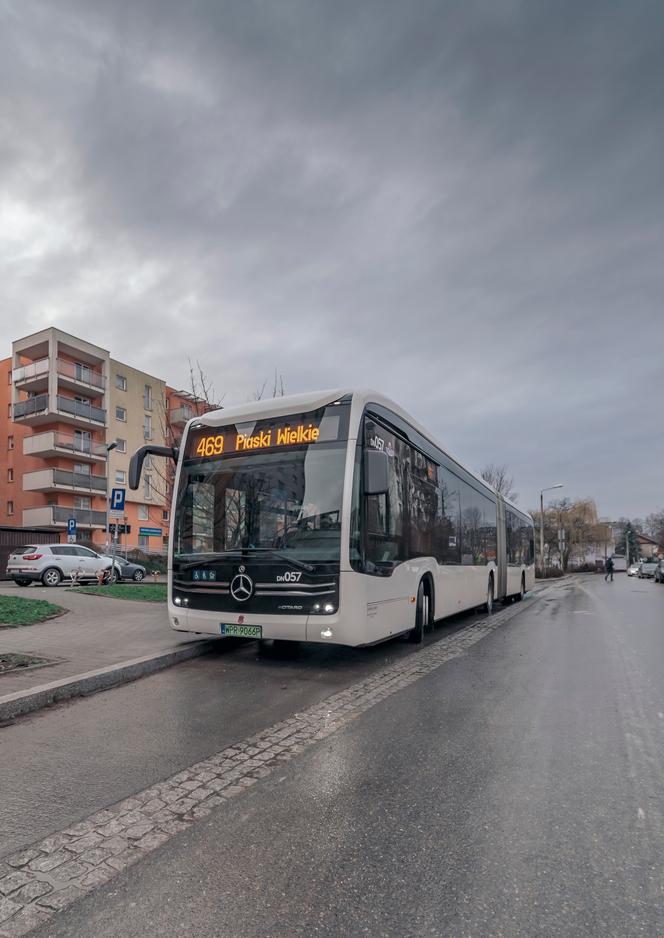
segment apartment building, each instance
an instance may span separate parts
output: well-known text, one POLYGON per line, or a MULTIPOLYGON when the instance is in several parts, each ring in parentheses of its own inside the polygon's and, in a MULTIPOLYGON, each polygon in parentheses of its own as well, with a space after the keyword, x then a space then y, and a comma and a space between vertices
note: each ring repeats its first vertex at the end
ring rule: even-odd
POLYGON ((0 362, 0 524, 58 532, 66 539, 68 518, 76 518, 78 541, 88 541, 101 548, 108 543, 107 520, 108 495, 111 488, 126 488, 124 516, 111 518, 111 523, 118 525, 120 545, 161 551, 167 541, 173 472, 168 460, 154 458, 146 463, 141 490, 134 492, 127 487, 130 454, 147 441, 175 444, 188 417, 202 411, 195 397, 168 388, 163 380, 112 358, 107 350, 53 327, 13 342, 11 357, 0 362))

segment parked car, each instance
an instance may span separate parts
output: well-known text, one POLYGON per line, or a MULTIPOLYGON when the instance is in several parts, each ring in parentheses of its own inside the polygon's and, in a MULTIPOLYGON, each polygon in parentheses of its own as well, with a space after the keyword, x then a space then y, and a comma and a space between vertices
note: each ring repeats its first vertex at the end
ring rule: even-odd
POLYGON ((664 583, 664 559, 658 560, 658 562, 654 572, 654 580, 659 583, 664 583))
POLYGON ((632 563, 627 570, 628 576, 638 576, 640 563, 632 563))
POLYGON ((654 560, 640 562, 638 576, 640 578, 653 578, 655 570, 658 565, 658 561, 654 560))
MULTIPOLYGON (((125 579, 131 579, 137 582, 142 581, 145 577, 147 572, 145 567, 140 564, 132 562, 120 556, 115 556, 115 563, 116 579, 120 580, 125 579)), ((109 561, 112 559, 105 555, 109 561)))
POLYGON ((112 564, 111 559, 104 557, 85 547, 71 544, 51 544, 47 545, 30 545, 20 548, 8 557, 7 573, 19 586, 28 586, 31 582, 41 581, 45 586, 56 587, 64 578, 79 581, 97 581, 101 571, 108 577, 112 564))

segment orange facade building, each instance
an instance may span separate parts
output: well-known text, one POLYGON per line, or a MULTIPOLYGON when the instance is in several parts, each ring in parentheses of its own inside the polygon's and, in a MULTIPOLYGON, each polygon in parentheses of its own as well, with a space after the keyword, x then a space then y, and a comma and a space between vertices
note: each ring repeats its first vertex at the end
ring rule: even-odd
POLYGON ((107 514, 111 488, 125 489, 125 511, 110 516, 111 525, 117 525, 119 547, 161 552, 167 544, 174 465, 165 459, 152 458, 145 466, 140 490, 134 492, 127 488, 129 460, 133 452, 147 441, 176 446, 187 419, 210 408, 193 395, 168 388, 163 380, 111 358, 109 351, 54 328, 12 342, 12 355, 0 363, 0 524, 58 532, 66 540, 70 519, 75 519, 77 540, 102 549, 108 545, 107 514))

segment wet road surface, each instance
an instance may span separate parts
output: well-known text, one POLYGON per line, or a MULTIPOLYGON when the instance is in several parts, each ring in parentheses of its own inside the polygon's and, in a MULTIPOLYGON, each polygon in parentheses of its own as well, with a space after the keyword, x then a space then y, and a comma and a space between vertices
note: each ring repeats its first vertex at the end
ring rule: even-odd
POLYGON ((608 585, 598 576, 560 585, 467 651, 378 704, 153 853, 130 870, 53 919, 36 934, 59 936, 339 936, 658 935, 664 933, 664 858, 664 587, 623 577, 608 585))
MULTIPOLYGON (((0 729, 0 857, 79 820, 117 800, 124 798, 255 732, 412 653, 416 647, 400 640, 371 648, 355 650, 331 646, 286 644, 283 651, 273 651, 268 643, 261 652, 257 643, 227 641, 219 644, 219 651, 92 697, 70 701, 20 719, 0 729)), ((426 644, 448 636, 481 616, 466 614, 447 621, 426 636, 426 644)))

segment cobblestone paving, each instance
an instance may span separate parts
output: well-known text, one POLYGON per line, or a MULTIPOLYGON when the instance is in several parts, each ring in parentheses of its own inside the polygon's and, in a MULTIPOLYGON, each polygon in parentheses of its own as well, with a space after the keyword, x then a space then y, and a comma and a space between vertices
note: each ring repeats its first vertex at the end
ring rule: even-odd
POLYGON ((240 795, 261 778, 308 747, 339 729, 369 708, 456 657, 527 607, 520 605, 508 607, 488 619, 471 624, 305 710, 186 769, 19 852, 0 860, 0 937, 9 938, 25 934, 97 886, 103 884, 230 799, 240 795))

